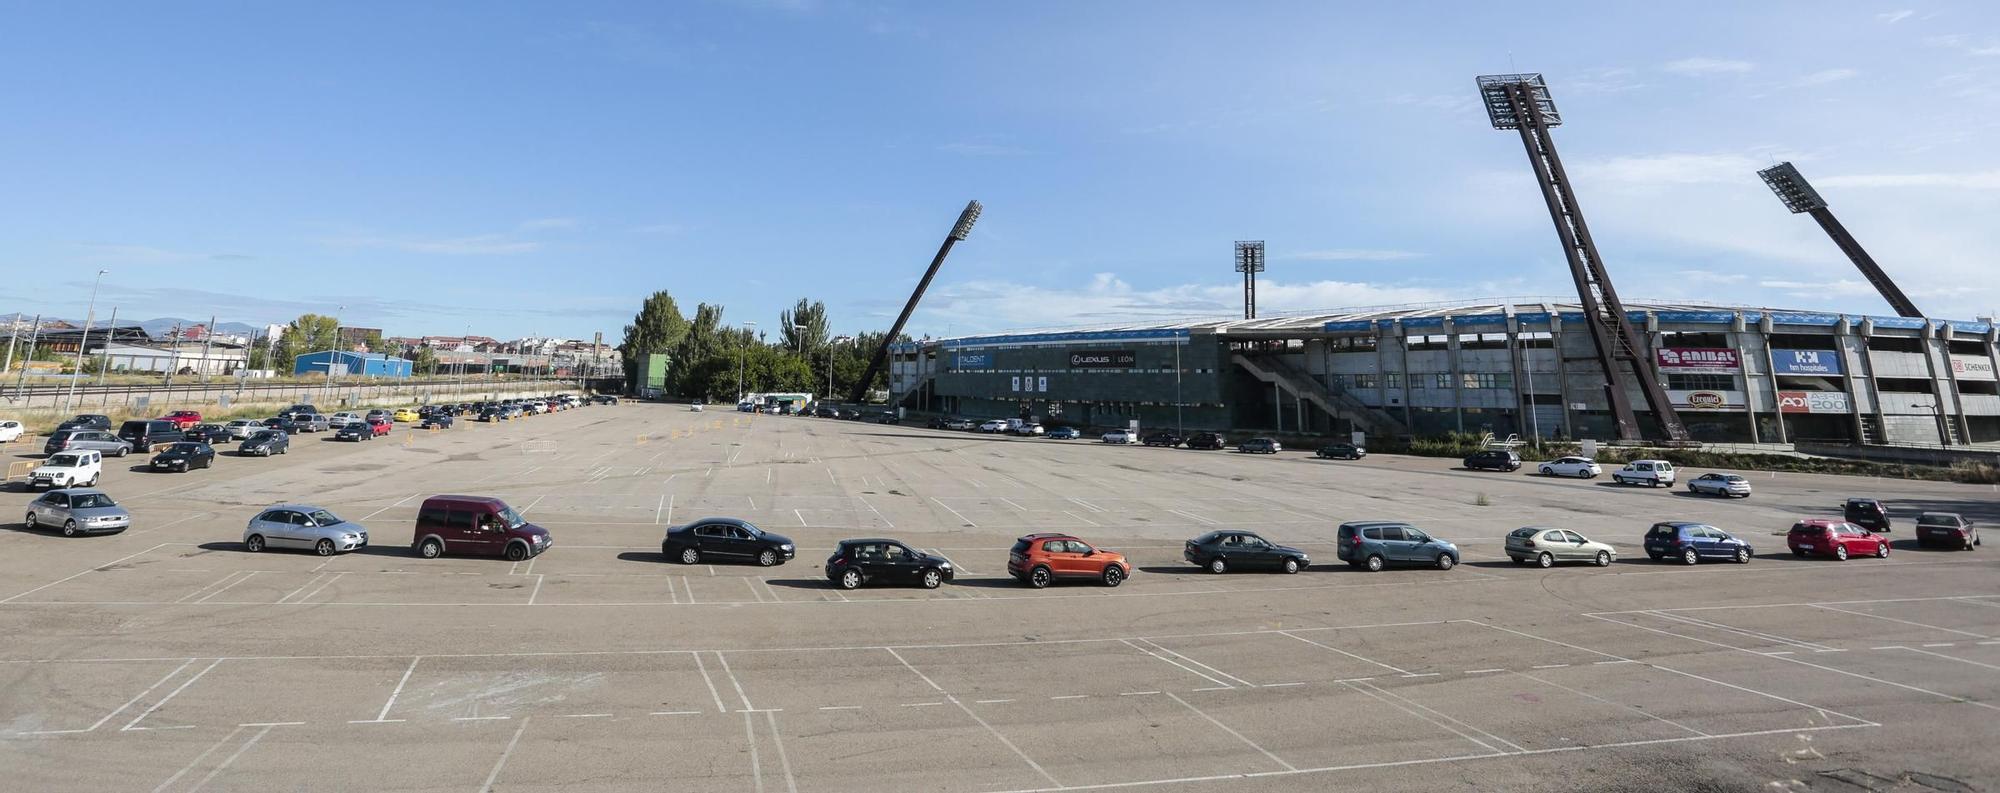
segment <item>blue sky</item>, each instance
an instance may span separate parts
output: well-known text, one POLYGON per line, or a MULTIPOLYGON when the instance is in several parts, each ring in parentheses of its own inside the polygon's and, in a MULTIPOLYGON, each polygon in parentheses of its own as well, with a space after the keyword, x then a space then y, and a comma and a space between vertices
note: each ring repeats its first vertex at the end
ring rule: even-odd
POLYGON ((1066 2, 966 3, 684 1, 667 3, 6 4, 0 48, 0 310, 81 316, 94 271, 107 269, 99 311, 268 323, 313 310, 396 334, 615 335, 647 291, 668 288, 688 311, 704 300, 766 328, 798 296, 826 300, 837 332, 886 328, 963 202, 977 197, 987 212, 947 265, 909 330, 918 335, 1240 312, 1231 241, 1266 239, 1265 312, 1566 292, 1569 277, 1516 136, 1491 130, 1474 100, 1475 74, 1543 71, 1568 123, 1555 133, 1602 251, 1624 296, 1890 313, 1810 219, 1786 214, 1753 172, 1780 159, 1794 160, 1871 252, 1932 316, 1992 314, 2000 298, 2000 9, 1987 3, 1721 3, 1704 12, 1608 3, 1489 4, 1066 2))

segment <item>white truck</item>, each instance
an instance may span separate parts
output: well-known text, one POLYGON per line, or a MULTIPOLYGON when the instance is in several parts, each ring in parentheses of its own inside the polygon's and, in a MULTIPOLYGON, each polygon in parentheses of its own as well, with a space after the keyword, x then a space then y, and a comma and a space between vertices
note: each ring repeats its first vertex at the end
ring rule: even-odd
POLYGON ((44 462, 29 473, 28 484, 30 488, 57 489, 96 485, 102 473, 101 452, 89 450, 59 452, 48 457, 44 462))

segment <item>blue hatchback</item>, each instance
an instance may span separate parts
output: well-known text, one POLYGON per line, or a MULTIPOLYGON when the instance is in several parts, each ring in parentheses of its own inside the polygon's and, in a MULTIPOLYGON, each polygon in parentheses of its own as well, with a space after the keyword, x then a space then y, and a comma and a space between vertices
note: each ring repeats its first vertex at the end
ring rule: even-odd
POLYGON ((1663 522, 1654 524, 1646 534, 1643 543, 1647 555, 1655 561, 1672 558, 1691 566, 1702 560, 1730 560, 1748 564, 1755 551, 1749 543, 1715 527, 1695 522, 1663 522))
POLYGON ((1441 570, 1451 570, 1460 560, 1460 551, 1453 543, 1433 537, 1408 524, 1382 521, 1361 521, 1342 524, 1339 528, 1336 556, 1350 565, 1375 572, 1390 564, 1411 564, 1432 565, 1441 570))

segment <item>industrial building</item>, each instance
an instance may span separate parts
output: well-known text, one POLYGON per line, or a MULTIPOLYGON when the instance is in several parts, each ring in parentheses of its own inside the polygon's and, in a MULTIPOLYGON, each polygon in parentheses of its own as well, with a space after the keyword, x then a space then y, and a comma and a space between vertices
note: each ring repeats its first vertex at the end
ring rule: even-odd
MULTIPOLYGON (((1573 439, 1616 439, 1605 375, 1577 303, 1505 301, 1010 333, 897 344, 891 354, 892 401, 913 410, 974 417, 1026 417, 1081 426, 1253 431, 1346 437, 1353 430, 1377 437, 1462 431, 1573 439)), ((1627 316, 1648 348, 1643 351, 1693 440, 1710 442, 1947 445, 2000 441, 2000 353, 1993 319, 1955 320, 1627 301, 1627 316)), ((1647 413, 1636 387, 1628 400, 1647 413)))
POLYGON ((300 355, 295 359, 294 376, 316 373, 327 374, 331 368, 336 376, 409 378, 412 373, 412 362, 375 353, 360 353, 345 351, 320 351, 300 355))

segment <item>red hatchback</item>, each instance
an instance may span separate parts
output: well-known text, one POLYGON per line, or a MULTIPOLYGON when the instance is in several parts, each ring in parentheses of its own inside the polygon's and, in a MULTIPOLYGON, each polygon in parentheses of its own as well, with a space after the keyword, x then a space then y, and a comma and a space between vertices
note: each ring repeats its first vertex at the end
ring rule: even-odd
POLYGON ((161 418, 163 420, 173 422, 178 429, 185 430, 201 422, 202 416, 199 412, 190 410, 172 411, 161 418))
POLYGON ((392 422, 386 419, 377 418, 367 420, 374 436, 383 436, 389 434, 393 426, 392 422))
POLYGON ((1846 521, 1826 519, 1807 519, 1796 523, 1788 533, 1788 546, 1795 556, 1804 557, 1809 555, 1828 556, 1844 561, 1852 555, 1872 555, 1878 558, 1886 558, 1890 552, 1890 540, 1846 521))

